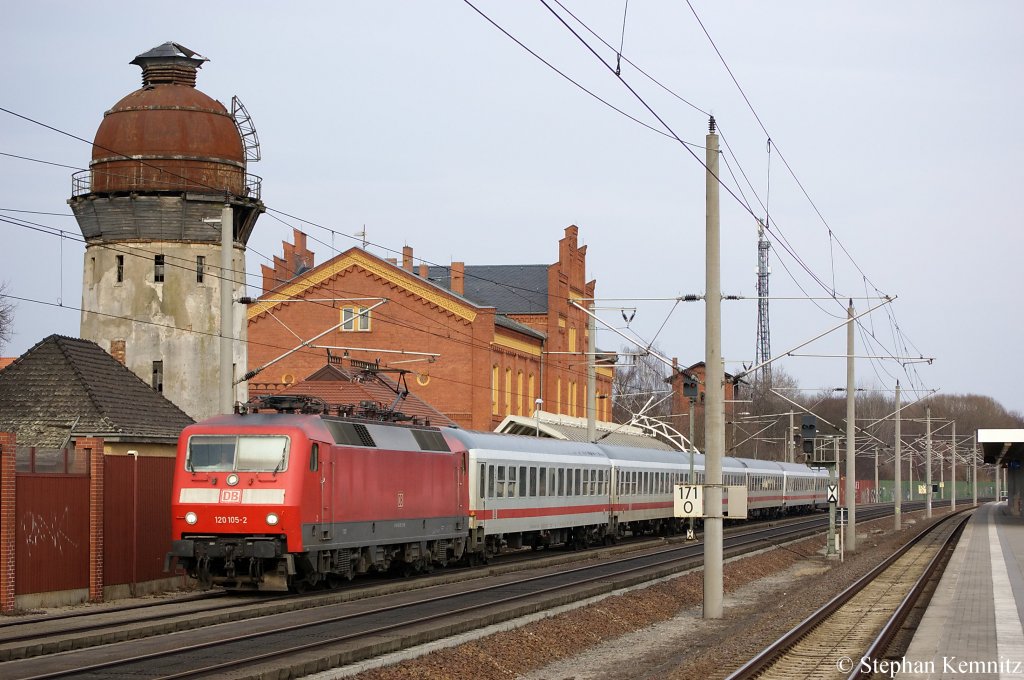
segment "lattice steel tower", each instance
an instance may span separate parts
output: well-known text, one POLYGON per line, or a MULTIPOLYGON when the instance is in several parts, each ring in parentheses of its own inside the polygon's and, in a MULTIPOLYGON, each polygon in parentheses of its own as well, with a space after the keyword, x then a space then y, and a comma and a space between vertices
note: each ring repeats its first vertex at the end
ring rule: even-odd
MULTIPOLYGON (((770 268, 768 262, 768 255, 771 243, 766 239, 764 231, 765 226, 762 221, 758 219, 758 258, 757 281, 758 310, 755 366, 767 361, 771 358, 770 343, 769 306, 769 282, 770 268)), ((771 386, 771 364, 766 364, 759 369, 755 378, 764 386, 771 386)))

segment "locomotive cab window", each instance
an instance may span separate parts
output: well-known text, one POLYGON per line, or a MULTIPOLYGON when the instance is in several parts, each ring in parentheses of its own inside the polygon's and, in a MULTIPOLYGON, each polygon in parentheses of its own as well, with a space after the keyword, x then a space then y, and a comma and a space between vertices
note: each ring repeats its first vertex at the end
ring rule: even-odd
POLYGON ((278 472, 287 469, 288 455, 290 442, 287 436, 238 436, 196 435, 189 438, 189 451, 186 460, 186 468, 192 472, 227 471, 278 472))

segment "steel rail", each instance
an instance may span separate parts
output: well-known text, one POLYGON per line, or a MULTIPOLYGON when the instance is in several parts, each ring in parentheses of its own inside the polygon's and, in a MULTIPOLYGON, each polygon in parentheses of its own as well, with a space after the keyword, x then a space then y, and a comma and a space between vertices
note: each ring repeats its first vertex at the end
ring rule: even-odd
MULTIPOLYGON (((877 659, 887 648, 917 603, 943 561, 949 554, 963 532, 966 523, 972 515, 967 515, 962 518, 954 531, 932 559, 925 570, 886 623, 861 658, 877 659)), ((870 677, 873 673, 868 671, 858 662, 847 677, 850 680, 870 677)))
MULTIPOLYGON (((954 537, 958 537, 963 524, 970 518, 957 516, 974 508, 968 508, 955 514, 949 515, 919 534, 893 554, 851 585, 838 594, 745 664, 728 676, 726 680, 746 680, 760 676, 787 654, 796 644, 842 609, 844 605, 874 581, 920 542, 955 518, 961 523, 950 534, 936 552, 937 556, 943 552, 954 537)), ((926 569, 933 569, 937 563, 933 557, 926 569)), ((890 627, 895 614, 885 626, 890 627)), ((902 602, 908 601, 906 596, 902 602)), ((915 587, 920 580, 915 581, 915 587)))
MULTIPOLYGON (((178 673, 158 675, 166 680, 187 678, 224 672, 231 668, 237 669, 363 638, 369 638, 432 621, 454 617, 461 618, 470 613, 564 591, 576 590, 584 586, 643 572, 665 568, 674 563, 692 564, 702 553, 702 545, 698 543, 674 547, 640 556, 629 555, 598 565, 589 565, 560 571, 557 575, 535 575, 505 583, 465 590, 453 595, 445 595, 418 600, 415 604, 423 604, 492 591, 603 568, 605 570, 592 576, 574 579, 571 583, 548 586, 438 613, 376 627, 368 630, 292 646, 247 657, 193 668, 178 673), (647 562, 638 566, 625 566, 640 559, 647 562), (616 565, 623 566, 610 574, 607 569, 616 565)), ((64 670, 23 677, 27 680, 39 680, 85 674, 176 655, 186 654, 230 643, 237 643, 357 619, 408 608, 411 603, 401 603, 358 613, 352 613, 281 627, 266 631, 254 632, 118 659, 112 659, 92 664, 84 664, 64 670)), ((817 534, 821 526, 808 526, 806 521, 792 525, 769 527, 759 532, 749 532, 728 537, 727 548, 734 551, 748 545, 754 548, 769 542, 782 542, 791 538, 817 534)))

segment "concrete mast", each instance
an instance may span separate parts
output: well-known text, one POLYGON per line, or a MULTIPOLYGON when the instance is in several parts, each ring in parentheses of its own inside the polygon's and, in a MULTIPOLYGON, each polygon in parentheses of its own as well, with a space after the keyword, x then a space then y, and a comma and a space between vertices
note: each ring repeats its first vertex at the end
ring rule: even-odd
POLYGON ((847 386, 846 461, 846 504, 848 512, 848 528, 846 540, 846 549, 853 553, 857 549, 856 526, 856 483, 855 438, 855 371, 854 348, 854 308, 851 299, 848 306, 847 343, 847 386))
POLYGON ((895 395, 895 416, 894 427, 895 431, 894 440, 895 455, 894 464, 894 529, 899 532, 902 526, 901 517, 902 496, 901 447, 901 409, 900 402, 901 394, 899 381, 897 381, 895 395))
POLYGON ((722 618, 724 590, 723 569, 722 461, 725 446, 724 429, 724 371, 721 352, 721 309, 719 195, 719 142, 713 115, 709 121, 709 132, 706 137, 706 264, 705 395, 705 444, 706 464, 704 571, 704 619, 722 618))

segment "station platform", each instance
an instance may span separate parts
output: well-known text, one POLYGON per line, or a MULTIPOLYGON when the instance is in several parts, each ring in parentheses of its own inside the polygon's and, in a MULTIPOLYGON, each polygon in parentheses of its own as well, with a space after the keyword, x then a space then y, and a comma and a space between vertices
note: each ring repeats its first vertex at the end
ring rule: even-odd
POLYGON ((1011 515, 1005 502, 980 505, 968 522, 905 656, 891 665, 883 675, 906 679, 946 679, 950 680, 1024 678, 1024 518, 1011 515))

